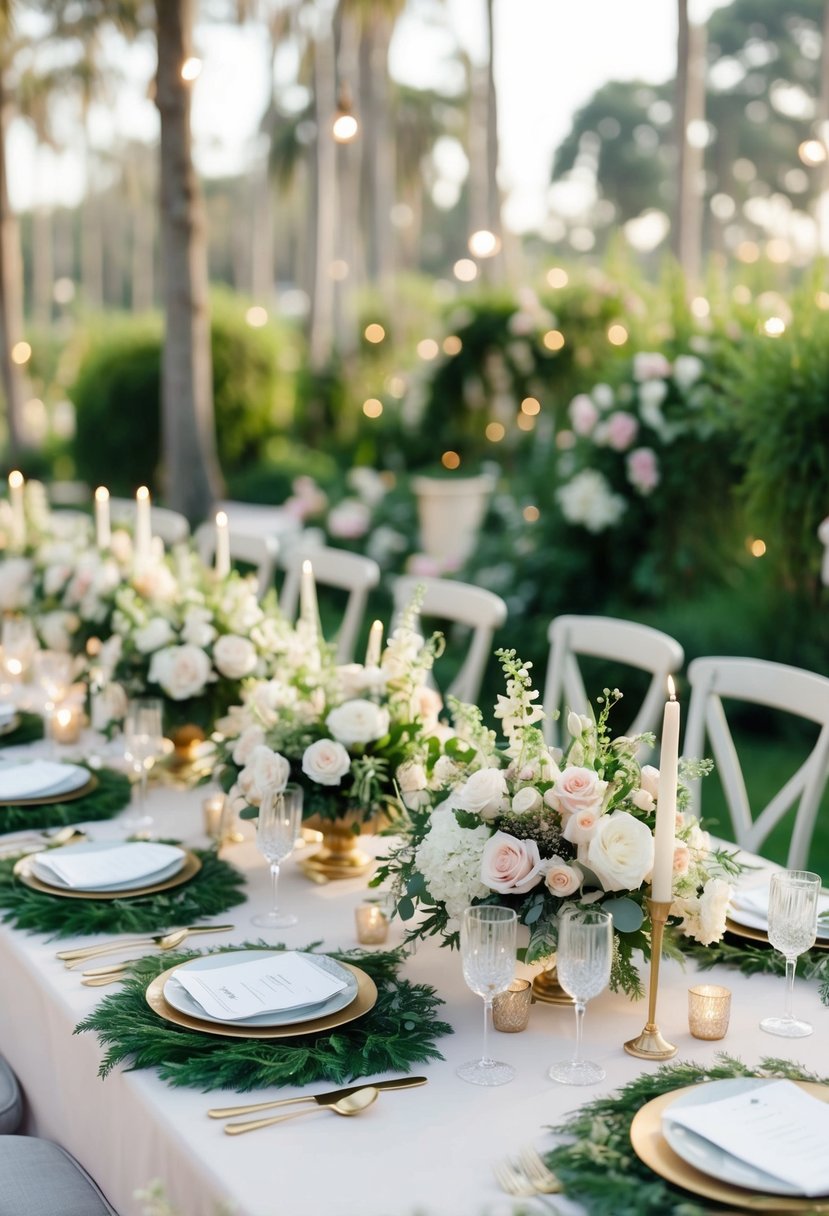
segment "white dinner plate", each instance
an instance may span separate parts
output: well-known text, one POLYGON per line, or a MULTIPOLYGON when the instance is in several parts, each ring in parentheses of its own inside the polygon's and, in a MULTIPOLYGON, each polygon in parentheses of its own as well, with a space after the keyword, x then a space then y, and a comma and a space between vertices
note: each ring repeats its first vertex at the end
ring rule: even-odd
MULTIPOLYGON (((179 855, 159 869, 124 882, 78 886, 65 882, 49 868, 38 862, 36 858, 31 858, 30 863, 33 874, 44 884, 63 890, 106 891, 128 891, 154 885, 172 877, 181 870, 187 857, 182 850, 179 855)), ((74 854, 106 852, 112 849, 123 847, 123 841, 103 841, 97 842, 88 841, 68 846, 74 854)))
POLYGON ((763 1193, 795 1197, 804 1196, 802 1190, 737 1158, 704 1137, 671 1121, 671 1114, 681 1108, 699 1105, 739 1095, 753 1089, 772 1083, 776 1078, 767 1079, 744 1077, 714 1081, 684 1093, 673 1102, 663 1116, 662 1127, 663 1136, 673 1151, 691 1166, 714 1178, 734 1185, 763 1193))
MULTIPOLYGON (((344 989, 321 1002, 287 1010, 264 1013, 247 1018, 230 1020, 211 1017, 172 975, 164 984, 163 995, 168 1004, 178 1011, 201 1020, 223 1025, 258 1027, 275 1027, 291 1025, 320 1018, 339 1011, 349 1005, 357 997, 358 985, 355 975, 330 957, 304 952, 296 952, 303 958, 335 977, 346 985, 344 989)), ((223 952, 198 958, 182 965, 189 970, 208 970, 226 966, 235 958, 240 962, 251 962, 270 957, 275 952, 266 950, 245 950, 236 952, 223 952)))
POLYGON ((90 780, 89 770, 82 766, 71 764, 59 764, 63 772, 56 779, 38 784, 37 775, 38 766, 36 762, 29 766, 32 770, 32 779, 24 793, 7 795, 3 793, 2 773, 0 769, 0 800, 11 803, 17 799, 22 802, 32 798, 41 798, 56 797, 78 790, 90 780))
MULTIPOLYGON (((752 910, 742 909, 732 903, 729 907, 728 914, 729 919, 740 925, 759 930, 768 933, 768 920, 767 916, 752 910)), ((819 919, 817 925, 817 939, 829 942, 829 923, 819 919)))

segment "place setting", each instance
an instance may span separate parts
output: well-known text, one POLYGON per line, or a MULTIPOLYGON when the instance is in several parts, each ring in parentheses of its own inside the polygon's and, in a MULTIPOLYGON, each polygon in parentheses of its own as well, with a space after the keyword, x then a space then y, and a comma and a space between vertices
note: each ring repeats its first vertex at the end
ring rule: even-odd
POLYGON ((80 764, 43 760, 34 760, 24 763, 7 763, 0 766, 0 807, 47 805, 53 803, 72 801, 83 797, 92 792, 98 785, 97 777, 87 768, 80 764))
POLYGON ((106 900, 134 898, 166 890, 187 882, 199 872, 203 863, 194 852, 171 845, 145 841, 85 841, 23 857, 14 865, 14 874, 22 883, 36 891, 63 898, 106 900))

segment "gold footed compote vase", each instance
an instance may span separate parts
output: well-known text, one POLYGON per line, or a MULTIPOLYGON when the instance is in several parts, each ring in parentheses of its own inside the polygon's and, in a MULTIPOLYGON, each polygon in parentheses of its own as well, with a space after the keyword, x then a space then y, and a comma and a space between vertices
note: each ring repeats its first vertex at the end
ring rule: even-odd
POLYGON ((299 862, 300 868, 312 879, 330 881, 364 876, 373 864, 373 858, 359 847, 359 829, 363 821, 358 815, 352 814, 331 820, 315 816, 305 821, 305 827, 318 829, 322 836, 322 844, 317 851, 299 862))
POLYGON ((549 965, 534 978, 532 986, 534 1001, 561 1006, 572 1006, 574 1002, 572 997, 564 990, 558 979, 555 956, 552 956, 549 965))

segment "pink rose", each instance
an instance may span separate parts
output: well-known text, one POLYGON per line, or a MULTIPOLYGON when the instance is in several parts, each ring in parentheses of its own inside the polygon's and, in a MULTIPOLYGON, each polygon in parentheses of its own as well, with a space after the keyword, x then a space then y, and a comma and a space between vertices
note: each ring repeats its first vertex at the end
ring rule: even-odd
POLYGON ((608 418, 603 430, 603 439, 606 445, 619 452, 627 450, 635 440, 639 427, 637 419, 631 414, 625 411, 616 411, 608 418))
POLYGON ((506 894, 524 894, 538 884, 543 876, 544 865, 541 861, 537 844, 532 840, 521 840, 499 830, 487 841, 482 855, 480 875, 481 881, 493 890, 506 894))
POLYGON ((626 470, 628 479, 636 491, 644 496, 650 494, 656 487, 661 479, 656 456, 651 448, 639 448, 630 452, 626 460, 626 470))
POLYGON ((550 791, 551 799, 557 809, 563 814, 571 814, 587 810, 599 813, 607 786, 607 782, 600 779, 595 771, 584 767, 568 766, 561 774, 550 791))
POLYGON ((569 864, 559 857, 554 857, 549 864, 545 880, 548 888, 552 894, 562 898, 567 897, 575 893, 581 886, 583 879, 582 871, 576 866, 569 864))
POLYGON ((679 844, 675 846, 673 861, 673 874, 683 875, 688 872, 690 865, 690 851, 686 844, 679 844))
POLYGON ((592 432, 599 417, 599 412, 591 398, 586 394, 579 394, 570 403, 569 412, 572 428, 577 435, 588 436, 592 432))
POLYGON ((568 816, 562 832, 563 837, 573 844, 580 844, 589 842, 595 834, 601 815, 599 809, 585 809, 574 813, 568 816))

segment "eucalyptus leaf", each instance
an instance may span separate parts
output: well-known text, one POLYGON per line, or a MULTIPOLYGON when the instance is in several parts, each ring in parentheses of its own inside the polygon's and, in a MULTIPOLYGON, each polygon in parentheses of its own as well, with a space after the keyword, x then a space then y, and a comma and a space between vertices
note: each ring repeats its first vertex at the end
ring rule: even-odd
POLYGON ((615 931, 623 933, 629 933, 637 931, 643 923, 645 918, 643 910, 639 904, 627 897, 621 897, 617 899, 606 899, 601 906, 603 911, 610 913, 613 919, 613 926, 615 931))

